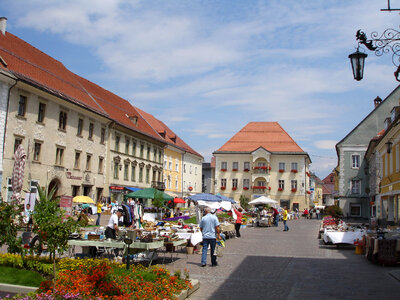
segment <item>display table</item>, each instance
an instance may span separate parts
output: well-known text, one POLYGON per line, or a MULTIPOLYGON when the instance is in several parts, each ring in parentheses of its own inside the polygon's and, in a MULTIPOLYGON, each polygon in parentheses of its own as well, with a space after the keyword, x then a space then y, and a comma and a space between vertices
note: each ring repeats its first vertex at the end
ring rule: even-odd
POLYGON ((235 231, 235 225, 233 224, 221 224, 220 227, 220 232, 224 232, 235 231))
POLYGON ((374 263, 377 263, 385 265, 394 265, 400 262, 400 239, 379 239, 375 237, 365 236, 364 239, 365 254, 366 258, 374 263))
POLYGON ((177 232, 176 234, 178 235, 180 239, 184 239, 190 241, 190 243, 194 246, 203 241, 201 232, 187 233, 189 232, 177 232))
POLYGON ((325 229, 324 232, 324 242, 326 243, 339 244, 354 244, 354 241, 358 239, 358 240, 362 240, 363 236, 366 235, 366 232, 362 230, 352 231, 333 231, 325 229))

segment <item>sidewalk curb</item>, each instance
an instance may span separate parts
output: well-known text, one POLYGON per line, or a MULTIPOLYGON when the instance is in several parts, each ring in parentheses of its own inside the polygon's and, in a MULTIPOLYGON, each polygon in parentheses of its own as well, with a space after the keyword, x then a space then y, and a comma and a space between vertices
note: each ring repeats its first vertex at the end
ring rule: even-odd
POLYGON ((39 288, 35 287, 32 287, 16 285, 0 283, 0 291, 9 293, 22 294, 26 294, 30 292, 34 292, 39 288))
POLYGON ((176 299, 180 300, 184 300, 185 299, 197 290, 199 289, 200 285, 200 284, 199 280, 195 279, 191 279, 192 288, 186 290, 180 291, 182 292, 178 295, 177 295, 176 299))

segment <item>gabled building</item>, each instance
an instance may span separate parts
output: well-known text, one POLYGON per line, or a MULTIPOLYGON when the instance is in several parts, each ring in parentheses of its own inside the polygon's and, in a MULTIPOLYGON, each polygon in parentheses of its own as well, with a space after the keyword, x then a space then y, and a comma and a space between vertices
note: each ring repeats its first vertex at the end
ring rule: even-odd
POLYGON ((127 101, 70 71, 61 63, 22 40, 6 31, 6 19, 2 18, 0 24, 0 139, 3 143, 2 167, 2 197, 8 200, 10 193, 14 150, 19 144, 23 145, 27 153, 23 191, 34 191, 38 185, 51 188, 55 186, 58 195, 87 195, 96 200, 106 196, 120 201, 126 189, 150 187, 152 181, 162 181, 162 160, 166 143, 141 116, 135 108, 127 101))
POLYGON ((310 205, 309 197, 311 193, 309 183, 309 165, 311 161, 309 157, 277 122, 250 122, 213 154, 216 162, 215 173, 216 183, 215 192, 233 198, 237 201, 243 196, 251 200, 263 195, 268 196, 278 201, 281 206, 287 206, 291 209, 297 208, 301 210, 310 205))
POLYGON ((202 173, 202 167, 203 157, 194 150, 170 129, 167 125, 150 114, 136 108, 142 116, 165 142, 166 144, 164 151, 163 164, 164 162, 163 170, 165 191, 170 194, 179 197, 187 196, 188 193, 201 193, 202 189, 201 179, 202 173))
POLYGON ((335 204, 335 200, 338 196, 338 192, 335 188, 336 172, 334 169, 331 173, 322 180, 323 186, 323 194, 322 205, 326 206, 330 206, 335 204))
POLYGON ((382 130, 386 118, 392 109, 397 104, 400 97, 400 90, 398 86, 383 102, 378 96, 374 101, 374 110, 368 115, 336 145, 336 149, 338 158, 338 185, 339 197, 338 199, 339 205, 342 209, 345 216, 368 218, 370 215, 370 208, 368 168, 367 162, 364 158, 370 140, 382 130))

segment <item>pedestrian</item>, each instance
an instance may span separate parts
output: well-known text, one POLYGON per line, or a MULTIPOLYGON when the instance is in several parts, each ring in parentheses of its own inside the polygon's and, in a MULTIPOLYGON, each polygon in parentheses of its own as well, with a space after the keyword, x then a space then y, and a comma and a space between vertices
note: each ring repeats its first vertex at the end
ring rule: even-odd
POLYGON ((276 208, 272 207, 271 208, 273 214, 274 222, 274 226, 277 227, 278 227, 279 221, 279 212, 276 208))
POLYGON ((116 239, 116 235, 119 231, 119 225, 118 227, 119 221, 123 213, 123 209, 121 208, 120 208, 115 212, 117 213, 112 214, 109 220, 105 233, 106 238, 109 239, 116 239))
POLYGON ((309 219, 312 219, 313 214, 313 210, 311 208, 309 211, 309 219))
POLYGON ((102 212, 102 207, 103 205, 99 199, 96 206, 97 208, 97 217, 96 226, 99 226, 100 224, 100 220, 102 212))
POLYGON ((25 221, 27 225, 26 230, 27 231, 29 231, 30 225, 32 225, 32 210, 30 208, 30 204, 28 204, 30 203, 26 204, 26 207, 24 213, 25 217, 25 221))
POLYGON ((240 233, 240 229, 242 222, 242 213, 243 209, 241 208, 240 207, 237 211, 235 208, 233 208, 236 215, 237 216, 235 224, 236 236, 238 238, 242 237, 241 236, 240 233))
POLYGON ((303 212, 303 214, 304 218, 308 219, 308 215, 309 213, 307 208, 305 208, 303 212))
POLYGON ((320 211, 317 207, 316 211, 316 215, 318 221, 320 218, 320 211))
POLYGON ((205 210, 205 214, 200 223, 200 228, 202 233, 203 239, 203 245, 201 263, 202 267, 206 266, 208 246, 210 245, 211 250, 210 255, 211 253, 211 258, 212 266, 217 266, 217 259, 214 254, 216 245, 216 239, 220 239, 219 225, 220 225, 218 219, 215 215, 215 209, 213 209, 214 215, 211 210, 208 206, 205 210))
POLYGON ((283 212, 283 216, 284 230, 282 231, 289 231, 289 227, 287 226, 288 212, 287 208, 285 205, 283 212))

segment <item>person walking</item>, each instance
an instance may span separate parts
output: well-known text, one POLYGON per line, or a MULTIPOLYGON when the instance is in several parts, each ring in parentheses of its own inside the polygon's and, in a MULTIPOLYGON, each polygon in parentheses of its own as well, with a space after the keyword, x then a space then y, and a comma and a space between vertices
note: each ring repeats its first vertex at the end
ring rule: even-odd
MULTIPOLYGON (((216 245, 216 239, 220 239, 219 225, 220 225, 217 217, 213 214, 211 214, 211 209, 207 207, 205 210, 205 214, 200 223, 200 229, 202 233, 203 239, 203 245, 201 261, 202 268, 206 266, 208 246, 210 245, 211 250, 210 255, 211 253, 211 258, 212 266, 217 266, 217 258, 214 254, 216 245)), ((213 211, 215 212, 215 208, 213 211)))
POLYGON ((303 212, 303 215, 305 219, 308 219, 308 215, 309 213, 307 208, 305 208, 303 212))
POLYGON ((243 209, 241 208, 240 207, 237 211, 235 208, 233 208, 236 215, 237 216, 235 224, 236 236, 238 238, 242 237, 241 236, 240 233, 240 229, 242 222, 242 213, 243 209))
POLYGON ((274 226, 277 227, 278 227, 279 221, 279 212, 276 208, 272 207, 271 208, 273 213, 274 221, 274 226))
POLYGON ((320 218, 320 211, 318 207, 316 210, 316 215, 318 221, 320 218))
POLYGON ((103 206, 100 200, 99 199, 96 206, 97 208, 97 217, 96 226, 99 226, 100 224, 100 220, 102 212, 102 206, 103 206))
POLYGON ((289 231, 289 227, 287 226, 288 212, 287 208, 285 205, 283 212, 283 216, 284 230, 282 231, 289 231))

